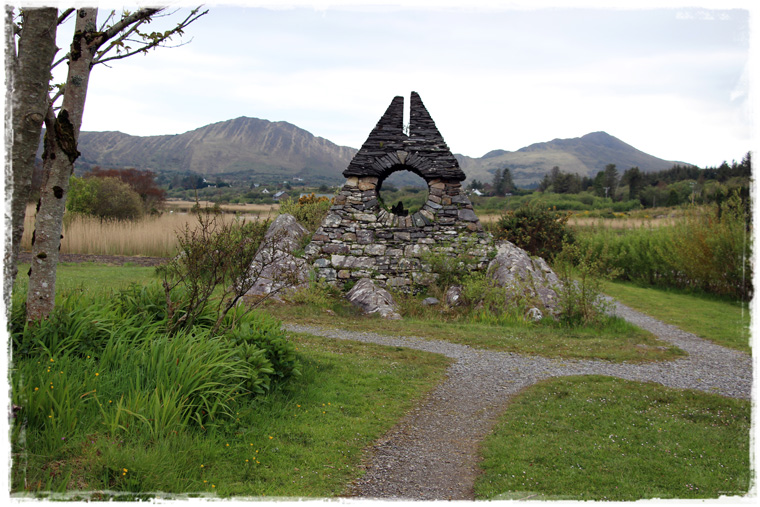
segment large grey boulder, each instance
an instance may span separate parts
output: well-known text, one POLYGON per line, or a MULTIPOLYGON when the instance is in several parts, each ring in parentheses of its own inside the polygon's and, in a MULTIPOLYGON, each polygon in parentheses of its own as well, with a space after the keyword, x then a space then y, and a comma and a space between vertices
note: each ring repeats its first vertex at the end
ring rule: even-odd
POLYGON ((488 265, 488 272, 498 285, 507 289, 510 300, 525 299, 532 300, 553 314, 557 313, 559 305, 558 291, 561 287, 562 283, 543 258, 531 257, 527 252, 508 241, 503 240, 496 243, 496 255, 488 265))
POLYGON ((402 319, 397 310, 397 306, 390 293, 386 290, 375 285, 371 279, 362 277, 346 295, 349 302, 358 307, 366 314, 378 313, 383 318, 395 320, 402 319))
POLYGON ((305 260, 294 256, 292 252, 299 248, 304 237, 309 235, 308 230, 301 226, 291 214, 281 214, 271 224, 249 270, 248 275, 251 281, 256 281, 246 293, 246 297, 253 298, 270 297, 277 300, 281 300, 280 296, 288 291, 307 286, 308 282, 309 266, 305 260))

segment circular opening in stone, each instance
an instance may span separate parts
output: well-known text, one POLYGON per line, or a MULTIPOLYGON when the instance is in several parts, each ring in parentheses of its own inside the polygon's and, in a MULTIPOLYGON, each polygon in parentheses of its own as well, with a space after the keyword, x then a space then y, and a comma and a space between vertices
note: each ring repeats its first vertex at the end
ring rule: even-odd
POLYGON ((420 210, 428 200, 428 182, 406 166, 395 166, 387 176, 378 182, 377 190, 378 200, 384 209, 398 216, 408 216, 420 210))

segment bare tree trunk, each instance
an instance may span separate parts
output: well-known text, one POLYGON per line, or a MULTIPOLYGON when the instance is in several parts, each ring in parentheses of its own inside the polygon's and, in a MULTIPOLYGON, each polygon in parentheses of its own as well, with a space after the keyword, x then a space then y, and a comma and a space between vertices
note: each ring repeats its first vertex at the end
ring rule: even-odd
POLYGON ((24 9, 21 13, 23 20, 22 29, 18 43, 18 54, 16 54, 14 38, 13 11, 10 7, 6 12, 6 52, 10 94, 12 137, 7 145, 11 149, 10 168, 6 168, 6 185, 13 185, 6 189, 6 200, 11 202, 11 249, 6 253, 4 279, 7 298, 17 273, 16 265, 23 233, 26 207, 30 195, 32 174, 43 122, 48 106, 48 92, 51 63, 56 52, 57 8, 24 9))
POLYGON ((97 8, 84 8, 77 11, 74 37, 72 42, 66 88, 61 109, 57 117, 53 116, 52 110, 48 110, 45 148, 43 159, 45 172, 35 226, 32 263, 27 298, 27 321, 37 321, 47 318, 54 308, 55 300, 56 269, 58 261, 65 204, 74 162, 79 155, 77 145, 94 53, 101 42, 97 36, 97 8))

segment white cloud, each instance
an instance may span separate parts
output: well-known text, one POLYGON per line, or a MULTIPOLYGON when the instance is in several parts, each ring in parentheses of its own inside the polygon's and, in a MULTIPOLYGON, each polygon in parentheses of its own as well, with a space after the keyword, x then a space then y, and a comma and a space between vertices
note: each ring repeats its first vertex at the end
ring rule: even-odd
POLYGON ((359 147, 394 96, 418 90, 452 150, 475 157, 497 148, 514 150, 531 143, 603 130, 653 155, 715 165, 719 152, 725 157, 741 156, 731 151, 748 140, 750 115, 746 113, 747 87, 747 43, 740 40, 745 18, 735 13, 710 21, 693 9, 680 16, 638 11, 629 15, 603 9, 590 16, 573 11, 569 17, 555 13, 523 11, 519 16, 499 11, 453 13, 444 9, 388 14, 388 9, 375 7, 371 13, 332 7, 321 13, 305 10, 267 11, 212 9, 212 14, 187 31, 195 40, 187 46, 114 62, 113 69, 95 69, 83 129, 105 129, 158 134, 180 132, 241 115, 287 121, 339 144, 359 147), (114 113, 109 101, 120 103, 121 113, 114 113), (670 122, 682 123, 676 130, 670 122))

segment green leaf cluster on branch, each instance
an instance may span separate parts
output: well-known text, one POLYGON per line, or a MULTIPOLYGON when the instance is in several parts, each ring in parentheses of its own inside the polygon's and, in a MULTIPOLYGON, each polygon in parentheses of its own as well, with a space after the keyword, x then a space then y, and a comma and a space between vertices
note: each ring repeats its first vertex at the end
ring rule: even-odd
POLYGON ((570 214, 528 201, 513 211, 508 211, 500 217, 496 225, 495 236, 499 239, 505 239, 533 255, 539 256, 550 262, 563 248, 564 243, 569 243, 573 241, 573 232, 567 225, 570 214))

